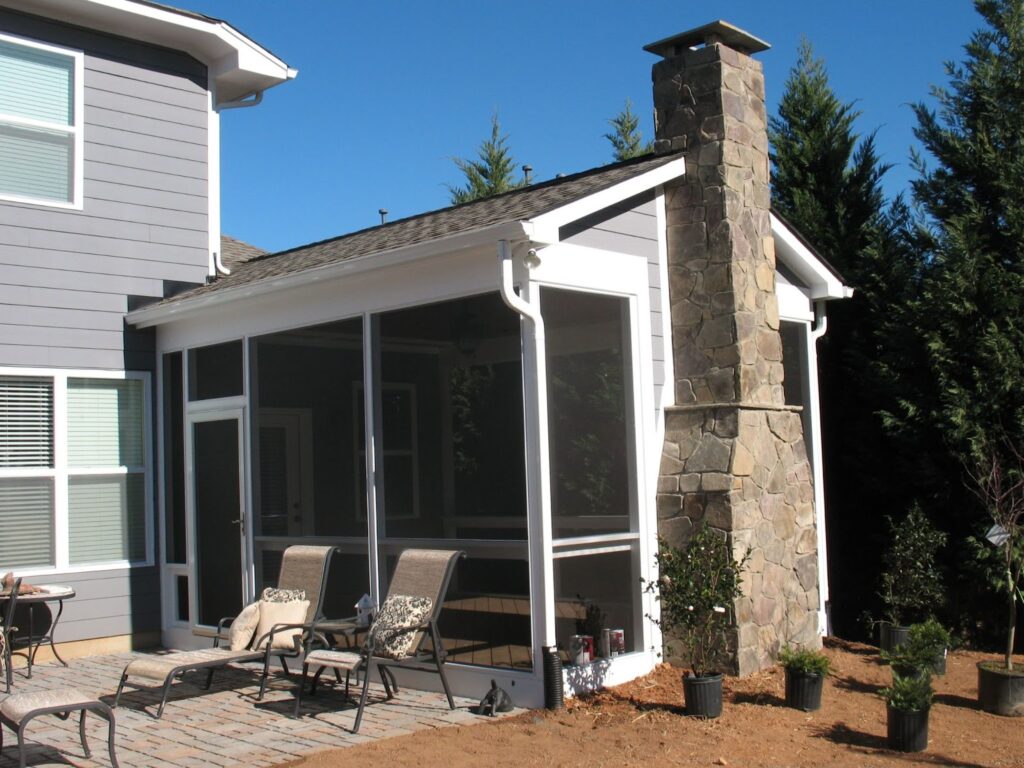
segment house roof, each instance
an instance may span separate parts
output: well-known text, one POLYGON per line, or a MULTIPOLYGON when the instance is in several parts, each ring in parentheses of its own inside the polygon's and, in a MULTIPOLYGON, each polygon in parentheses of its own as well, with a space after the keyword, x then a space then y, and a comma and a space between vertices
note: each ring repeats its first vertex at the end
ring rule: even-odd
POLYGON ((208 66, 211 82, 216 85, 218 103, 230 102, 266 89, 295 77, 297 72, 275 55, 222 20, 147 0, 0 0, 0 6, 68 23, 186 52, 208 66))
POLYGON ((227 235, 222 234, 220 259, 222 264, 230 270, 234 270, 245 262, 267 254, 267 251, 227 235))
MULTIPOLYGON (((149 321, 152 314, 166 308, 192 303, 198 300, 357 259, 385 254, 401 248, 438 241, 508 223, 529 221, 654 171, 682 158, 680 152, 666 155, 649 155, 554 179, 495 196, 410 217, 284 251, 258 256, 231 267, 231 274, 219 277, 213 282, 188 290, 131 314, 128 322, 149 321)), ((652 185, 663 182, 652 176, 652 185)))

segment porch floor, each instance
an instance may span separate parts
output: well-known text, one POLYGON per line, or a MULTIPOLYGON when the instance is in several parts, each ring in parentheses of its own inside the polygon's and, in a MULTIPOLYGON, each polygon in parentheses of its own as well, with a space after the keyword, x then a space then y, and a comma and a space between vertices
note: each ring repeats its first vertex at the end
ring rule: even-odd
MULTIPOLYGON (((404 689, 391 701, 384 701, 382 687, 373 685, 358 736, 350 733, 356 710, 355 705, 343 702, 341 692, 325 687, 314 697, 304 696, 302 720, 292 720, 294 678, 286 678, 279 667, 271 680, 263 702, 256 702, 260 677, 256 667, 219 669, 210 690, 202 690, 205 673, 193 673, 173 685, 162 720, 152 717, 159 702, 159 689, 126 689, 116 710, 116 746, 119 763, 126 768, 192 768, 200 766, 272 766, 325 749, 349 746, 428 729, 479 722, 483 719, 468 710, 478 702, 456 697, 456 710, 449 710, 443 694, 404 689)), ((108 766, 105 720, 90 714, 85 724, 93 759, 84 759, 77 731, 77 714, 65 722, 53 716, 36 718, 29 726, 26 736, 28 765, 108 766)), ((69 668, 50 661, 34 666, 32 680, 26 679, 24 668, 15 668, 13 693, 74 687, 112 704, 122 669, 132 659, 145 653, 122 653, 69 660, 69 668)), ((0 768, 18 765, 17 735, 5 728, 0 768)))

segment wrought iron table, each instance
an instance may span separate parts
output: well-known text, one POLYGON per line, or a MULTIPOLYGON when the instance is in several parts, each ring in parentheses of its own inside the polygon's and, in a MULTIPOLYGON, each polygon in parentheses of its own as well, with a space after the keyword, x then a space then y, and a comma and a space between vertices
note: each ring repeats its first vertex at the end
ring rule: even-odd
MULTIPOLYGON (((64 666, 69 666, 57 651, 54 641, 54 633, 63 612, 64 601, 76 597, 76 592, 72 587, 64 585, 39 585, 36 592, 17 595, 17 606, 27 605, 29 622, 27 635, 17 635, 16 640, 28 641, 26 650, 13 652, 17 655, 25 656, 27 663, 27 677, 31 678, 36 655, 42 644, 48 644, 54 657, 64 666), (47 629, 40 635, 36 636, 36 611, 39 606, 52 602, 58 602, 58 609, 47 629)), ((9 598, 9 594, 0 593, 0 602, 5 601, 9 598)))

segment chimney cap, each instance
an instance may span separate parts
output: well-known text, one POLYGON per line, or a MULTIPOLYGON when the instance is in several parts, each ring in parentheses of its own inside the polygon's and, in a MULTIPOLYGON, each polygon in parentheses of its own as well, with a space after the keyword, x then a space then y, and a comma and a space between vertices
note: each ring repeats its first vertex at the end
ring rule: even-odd
POLYGON ((741 53, 750 54, 761 52, 770 48, 770 44, 723 20, 717 20, 705 25, 644 46, 644 50, 668 59, 677 55, 684 50, 701 45, 720 43, 741 53))

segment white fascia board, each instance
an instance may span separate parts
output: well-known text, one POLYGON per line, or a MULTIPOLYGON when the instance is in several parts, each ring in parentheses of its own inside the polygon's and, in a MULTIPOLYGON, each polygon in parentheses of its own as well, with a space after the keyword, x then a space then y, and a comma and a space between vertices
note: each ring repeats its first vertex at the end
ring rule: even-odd
POLYGON ((232 101, 253 92, 264 90, 294 77, 296 72, 280 59, 226 22, 138 0, 0 0, 0 5, 56 20, 186 52, 209 67, 210 75, 218 87, 218 94, 222 101, 232 101))
POLYGON ((529 221, 533 226, 533 241, 537 243, 552 244, 559 241, 558 230, 563 226, 622 201, 649 190, 653 189, 685 174, 685 158, 681 157, 652 170, 533 218, 529 221))
POLYGON ((829 268, 825 266, 797 236, 774 215, 770 215, 771 229, 776 245, 776 257, 781 260, 804 282, 809 286, 810 298, 816 300, 850 298, 853 294, 853 289, 842 283, 829 268))
POLYGON ((252 282, 199 296, 142 308, 126 314, 126 321, 135 327, 142 328, 159 325, 207 309, 291 288, 364 272, 381 269, 470 248, 494 244, 501 240, 517 241, 531 238, 532 229, 527 222, 512 221, 429 241, 364 255, 306 270, 252 282))

